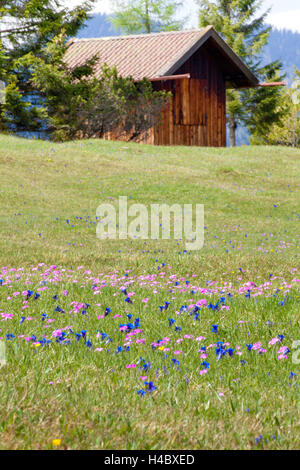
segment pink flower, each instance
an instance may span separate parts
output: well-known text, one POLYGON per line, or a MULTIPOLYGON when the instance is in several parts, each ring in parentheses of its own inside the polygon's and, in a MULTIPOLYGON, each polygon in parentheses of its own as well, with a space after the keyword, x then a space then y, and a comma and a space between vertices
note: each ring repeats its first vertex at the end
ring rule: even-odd
POLYGON ((132 368, 136 368, 136 364, 127 364, 126 367, 127 369, 132 368))
POLYGON ((204 369, 200 371, 200 375, 206 374, 208 370, 209 369, 204 369))
POLYGON ((197 341, 205 340, 205 337, 201 336, 200 336, 196 338, 196 342, 197 341))
POLYGON ((99 351, 99 352, 104 350, 102 349, 104 348, 97 348, 93 351, 97 352, 95 351, 99 351))
POLYGON ((55 330, 52 332, 52 336, 54 337, 58 337, 61 336, 62 332, 62 329, 57 329, 59 330, 55 330))
POLYGON ((283 359, 287 359, 287 356, 286 355, 282 355, 282 354, 278 356, 277 359, 278 360, 283 359))
POLYGON ((288 349, 286 346, 282 346, 277 352, 277 354, 285 354, 288 349))
POLYGON ((275 344, 280 341, 279 338, 272 338, 269 342, 268 344, 271 345, 275 344))

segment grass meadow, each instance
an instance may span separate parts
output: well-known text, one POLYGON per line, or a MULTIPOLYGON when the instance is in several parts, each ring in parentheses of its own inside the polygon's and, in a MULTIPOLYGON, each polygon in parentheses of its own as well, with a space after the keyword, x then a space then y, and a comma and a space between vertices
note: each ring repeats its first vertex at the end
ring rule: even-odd
POLYGON ((299 245, 300 241, 300 150, 290 148, 245 146, 236 148, 157 147, 127 143, 92 140, 58 144, 0 135, 0 356, 0 449, 299 449, 300 299, 299 245), (153 240, 99 240, 96 236, 96 208, 104 202, 118 206, 118 196, 127 196, 129 203, 204 204, 204 247, 197 251, 187 251, 184 240, 165 239, 153 240))

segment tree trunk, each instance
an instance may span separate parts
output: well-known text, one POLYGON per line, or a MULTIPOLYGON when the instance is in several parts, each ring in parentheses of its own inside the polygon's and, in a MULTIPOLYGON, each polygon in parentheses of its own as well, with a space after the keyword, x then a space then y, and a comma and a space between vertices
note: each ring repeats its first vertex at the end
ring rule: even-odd
POLYGON ((145 5, 145 10, 146 8, 145 15, 145 25, 146 31, 149 35, 151 32, 151 26, 149 12, 149 4, 148 0, 146 0, 145 5))
POLYGON ((236 145, 236 133, 237 125, 234 116, 230 116, 229 119, 229 143, 230 147, 235 147, 236 145))

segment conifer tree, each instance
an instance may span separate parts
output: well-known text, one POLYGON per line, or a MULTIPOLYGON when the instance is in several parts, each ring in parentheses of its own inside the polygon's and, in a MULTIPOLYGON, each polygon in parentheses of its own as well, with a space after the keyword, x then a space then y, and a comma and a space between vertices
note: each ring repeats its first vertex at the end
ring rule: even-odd
POLYGON ((95 0, 84 0, 81 5, 72 9, 67 8, 62 0, 0 0, 0 81, 5 84, 5 95, 0 104, 0 128, 15 132, 20 131, 34 131, 42 127, 46 115, 42 105, 42 97, 33 85, 31 67, 27 60, 22 65, 22 58, 31 53, 33 57, 41 58, 47 62, 46 45, 55 37, 63 32, 67 36, 75 36, 78 30, 86 20, 95 0))
MULTIPOLYGON (((280 62, 276 61, 265 66, 261 67, 261 55, 263 48, 267 43, 271 28, 265 24, 270 9, 259 15, 263 0, 195 0, 199 6, 199 26, 204 27, 211 24, 234 51, 247 65, 260 80, 276 81, 282 79, 280 62)), ((277 102, 280 98, 280 89, 271 88, 238 91, 233 89, 227 90, 227 120, 229 127, 229 140, 230 146, 236 146, 236 130, 239 124, 246 125, 251 133, 256 132, 256 137, 261 132, 265 132, 266 126, 280 118, 276 111, 277 107, 277 102)))

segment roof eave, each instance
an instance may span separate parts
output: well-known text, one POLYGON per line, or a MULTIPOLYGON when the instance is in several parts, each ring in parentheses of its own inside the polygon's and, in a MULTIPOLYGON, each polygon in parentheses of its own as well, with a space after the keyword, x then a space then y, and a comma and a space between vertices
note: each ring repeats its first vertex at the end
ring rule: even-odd
POLYGON ((260 81, 258 79, 251 71, 242 61, 239 57, 221 37, 215 30, 212 26, 207 26, 206 31, 200 39, 195 42, 193 46, 188 49, 172 66, 165 69, 161 71, 161 75, 172 75, 210 38, 214 38, 213 39, 221 49, 239 69, 245 77, 245 81, 240 85, 238 83, 234 83, 234 80, 227 80, 230 84, 229 86, 234 88, 251 87, 256 87, 260 81))
POLYGON ((205 33, 196 41, 195 42, 193 46, 189 46, 187 50, 181 55, 179 59, 174 62, 170 67, 169 63, 167 67, 159 72, 161 76, 166 75, 172 75, 177 70, 205 43, 210 36, 210 32, 213 27, 212 26, 208 26, 205 33))

